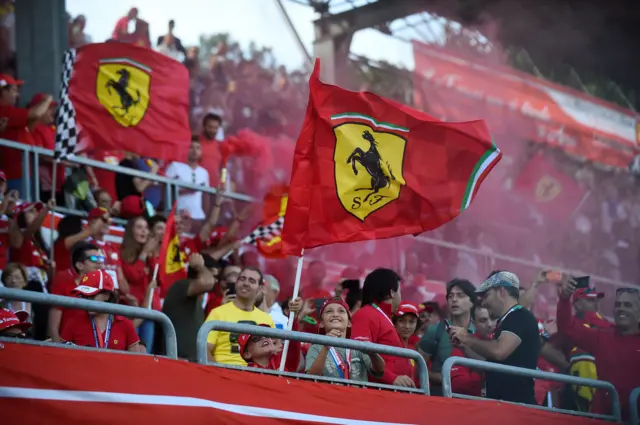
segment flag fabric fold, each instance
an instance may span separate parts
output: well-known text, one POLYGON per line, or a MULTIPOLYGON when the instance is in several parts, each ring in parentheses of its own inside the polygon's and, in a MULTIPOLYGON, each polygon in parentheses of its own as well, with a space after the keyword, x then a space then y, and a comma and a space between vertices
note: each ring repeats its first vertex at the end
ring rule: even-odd
POLYGON ((173 208, 167 219, 165 232, 159 254, 159 267, 158 276, 160 284, 167 289, 176 281, 187 278, 187 274, 185 268, 185 264, 180 247, 180 240, 178 235, 175 217, 176 205, 174 204, 173 208))
POLYGON ((303 249, 335 243, 387 238, 432 230, 453 219, 469 207, 485 178, 500 160, 502 152, 494 145, 484 120, 456 123, 442 122, 424 113, 370 93, 355 93, 319 81, 319 60, 309 80, 310 91, 305 120, 296 145, 286 218, 282 236, 285 255, 300 255, 303 249))
POLYGON ((56 121, 57 131, 55 149, 56 158, 60 160, 77 153, 91 149, 127 151, 154 158, 168 160, 186 157, 191 139, 188 110, 189 104, 189 73, 184 65, 166 56, 149 49, 125 43, 106 42, 88 45, 66 51, 64 56, 59 109, 56 121))

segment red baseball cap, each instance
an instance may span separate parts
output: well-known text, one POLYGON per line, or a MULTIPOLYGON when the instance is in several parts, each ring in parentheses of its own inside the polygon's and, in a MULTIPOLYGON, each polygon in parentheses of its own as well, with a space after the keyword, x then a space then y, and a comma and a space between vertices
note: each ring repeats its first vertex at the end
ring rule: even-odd
POLYGON ((15 79, 11 76, 7 74, 0 74, 0 87, 4 87, 12 85, 16 85, 19 86, 23 84, 25 82, 22 80, 17 80, 15 79))
POLYGON ((92 209, 91 210, 88 215, 88 221, 91 221, 95 219, 101 218, 108 214, 109 212, 106 208, 98 207, 92 209))
MULTIPOLYGON (((249 343, 251 338, 254 335, 247 334, 243 334, 238 337, 239 351, 240 355, 244 360, 244 357, 245 351, 249 343)), ((258 326, 270 328, 271 326, 263 323, 263 324, 258 325, 258 326)))
POLYGON ((130 195, 123 198, 121 202, 120 213, 121 218, 129 218, 136 217, 144 215, 145 210, 144 207, 144 201, 142 197, 137 195, 130 195))
POLYGON ((18 215, 30 210, 34 208, 38 211, 39 211, 43 208, 44 204, 41 202, 23 202, 15 207, 13 211, 15 215, 18 215))
POLYGON ((115 288, 114 282, 111 276, 106 271, 100 270, 92 271, 86 274, 81 278, 80 285, 75 288, 73 292, 79 295, 88 296, 92 296, 102 292, 113 292, 115 288))
POLYGON ((4 171, 0 170, 0 180, 5 181, 7 181, 6 174, 5 175, 4 171))
POLYGON ((585 288, 580 288, 575 291, 573 296, 573 300, 584 299, 598 299, 602 298, 606 295, 602 292, 598 292, 595 288, 591 287, 585 288))
POLYGON ((408 302, 404 302, 399 305, 397 312, 393 315, 400 317, 403 316, 407 314, 412 314, 416 316, 417 318, 419 315, 419 311, 418 307, 414 304, 408 302))
MULTIPOLYGON (((27 105, 27 108, 30 108, 39 104, 48 96, 50 96, 45 93, 37 93, 32 97, 30 101, 27 105)), ((58 102, 52 101, 50 105, 52 107, 56 106, 58 102)))
POLYGON ((321 318, 326 307, 331 304, 338 304, 342 306, 346 309, 346 310, 350 320, 351 319, 351 315, 350 310, 347 304, 342 298, 338 297, 331 297, 333 298, 328 298, 323 304, 320 310, 320 315, 319 313, 320 318, 321 318))
POLYGON ((26 333, 31 326, 31 323, 27 321, 29 314, 25 311, 19 311, 15 313, 7 309, 2 308, 0 311, 0 332, 12 327, 16 327, 26 333))

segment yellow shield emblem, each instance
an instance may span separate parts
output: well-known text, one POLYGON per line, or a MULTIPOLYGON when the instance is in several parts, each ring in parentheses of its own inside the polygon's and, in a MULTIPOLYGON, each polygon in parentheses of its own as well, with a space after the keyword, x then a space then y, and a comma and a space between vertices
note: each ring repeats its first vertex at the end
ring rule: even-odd
POLYGON ((403 165, 406 140, 397 134, 383 131, 376 131, 370 126, 360 123, 343 123, 334 127, 336 142, 334 156, 336 189, 341 203, 346 210, 363 222, 367 216, 395 200, 399 197, 401 188, 406 184, 403 175, 403 165))
POLYGON ((165 274, 172 274, 181 271, 184 267, 184 259, 182 253, 180 249, 180 243, 177 234, 169 243, 166 254, 166 265, 165 274))
POLYGON ((560 183, 555 179, 549 176, 544 175, 538 182, 536 188, 535 197, 538 202, 544 202, 544 203, 553 201, 560 193, 562 189, 560 183))
POLYGON ((105 107, 116 121, 124 127, 133 127, 139 124, 144 117, 150 101, 150 91, 151 69, 143 65, 126 58, 116 58, 112 59, 101 59, 96 80, 96 95, 101 104, 105 107))

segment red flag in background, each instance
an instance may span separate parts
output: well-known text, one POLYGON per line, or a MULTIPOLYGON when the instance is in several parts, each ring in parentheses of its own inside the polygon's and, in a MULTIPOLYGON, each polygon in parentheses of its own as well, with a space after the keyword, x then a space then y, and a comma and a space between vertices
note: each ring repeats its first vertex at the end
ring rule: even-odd
POLYGON ((109 42, 88 45, 75 49, 75 57, 72 64, 64 64, 72 67, 68 87, 68 98, 75 113, 75 124, 70 123, 69 111, 65 111, 65 98, 61 103, 61 111, 57 121, 68 120, 67 125, 58 125, 58 132, 64 132, 69 124, 76 126, 75 131, 84 133, 88 142, 76 147, 74 153, 90 149, 121 150, 159 159, 170 160, 186 158, 191 138, 188 113, 189 101, 189 73, 184 65, 164 55, 149 49, 126 43, 109 42))
POLYGON ((159 255, 159 281, 164 288, 163 292, 166 293, 166 290, 176 281, 187 278, 187 274, 185 269, 185 265, 180 248, 180 241, 176 225, 175 217, 176 205, 174 204, 173 208, 167 219, 166 227, 159 255))
POLYGON ((575 180, 559 171, 555 166, 542 155, 536 155, 527 165, 515 181, 514 189, 528 204, 532 205, 550 222, 567 219, 576 209, 580 204, 586 193, 575 180))
POLYGON ((408 234, 416 234, 436 228, 453 219, 469 206, 484 179, 501 158, 501 153, 493 143, 484 121, 457 123, 442 122, 426 114, 370 93, 355 93, 319 81, 319 61, 309 81, 310 92, 305 121, 296 145, 286 218, 282 238, 286 255, 300 255, 302 249, 340 242, 387 238, 408 234))

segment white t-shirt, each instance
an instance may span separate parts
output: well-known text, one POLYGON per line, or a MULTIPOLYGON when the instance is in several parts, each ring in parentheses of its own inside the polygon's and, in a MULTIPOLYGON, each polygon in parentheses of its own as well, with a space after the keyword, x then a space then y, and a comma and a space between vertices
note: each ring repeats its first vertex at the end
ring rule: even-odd
MULTIPOLYGON (((172 162, 165 172, 167 177, 176 179, 180 181, 206 187, 210 187, 210 181, 208 172, 202 166, 197 166, 195 169, 187 164, 178 162, 172 162)), ((177 210, 185 210, 189 212, 192 219, 201 220, 206 218, 203 208, 202 201, 202 192, 196 192, 179 195, 177 206, 177 210)))

